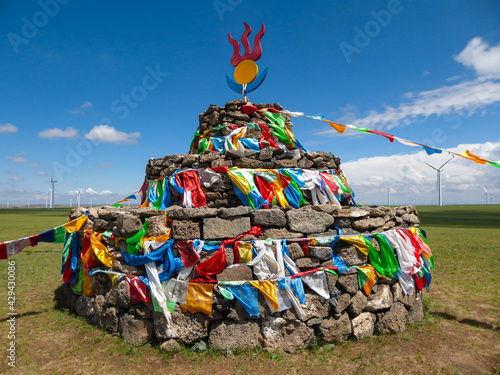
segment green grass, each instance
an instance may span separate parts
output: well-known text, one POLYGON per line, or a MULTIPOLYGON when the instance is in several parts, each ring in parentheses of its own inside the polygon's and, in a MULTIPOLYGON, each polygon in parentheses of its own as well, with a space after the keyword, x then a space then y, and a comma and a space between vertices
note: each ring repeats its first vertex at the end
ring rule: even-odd
MULTIPOLYGON (((129 373, 151 373, 163 368, 168 373, 293 373, 300 372, 309 373, 312 367, 323 373, 335 369, 344 373, 361 372, 397 372, 412 364, 422 372, 425 363, 427 373, 474 372, 455 360, 452 349, 446 365, 432 362, 433 347, 426 342, 436 342, 435 331, 444 327, 456 331, 460 342, 464 341, 461 337, 478 338, 470 350, 478 362, 485 361, 485 354, 477 355, 477 348, 483 342, 486 347, 498 340, 499 333, 458 323, 465 318, 498 326, 500 322, 500 306, 499 289, 496 283, 500 267, 500 205, 418 207, 422 228, 426 230, 435 259, 435 268, 430 291, 423 294, 426 310, 424 320, 407 329, 403 334, 378 336, 357 342, 349 340, 325 351, 318 339, 312 342, 309 349, 292 355, 267 352, 259 347, 249 351, 233 351, 232 355, 212 349, 203 353, 193 353, 186 347, 176 355, 160 353, 156 346, 133 347, 66 311, 54 309, 54 291, 60 284, 61 244, 41 244, 34 248, 29 247, 9 260, 16 261, 16 306, 18 314, 28 314, 19 318, 19 334, 16 339, 20 348, 19 360, 27 368, 26 373, 65 372, 79 372, 83 364, 91 372, 113 372, 114 366, 126 366, 129 373), (419 340, 424 343, 410 354, 401 354, 401 347, 405 345, 413 346, 419 340), (57 358, 57 363, 48 366, 52 357, 57 358)), ((46 231, 67 221, 69 209, 0 209, 0 242, 16 239, 46 231)), ((0 302, 6 301, 7 261, 0 261, 0 302)), ((6 303, 0 303, 0 318, 5 318, 8 311, 6 303)), ((5 336, 5 323, 0 323, 0 336, 5 336)), ((494 363, 495 349, 491 349, 489 363, 494 363)), ((495 371, 495 365, 490 365, 491 371, 495 371)))

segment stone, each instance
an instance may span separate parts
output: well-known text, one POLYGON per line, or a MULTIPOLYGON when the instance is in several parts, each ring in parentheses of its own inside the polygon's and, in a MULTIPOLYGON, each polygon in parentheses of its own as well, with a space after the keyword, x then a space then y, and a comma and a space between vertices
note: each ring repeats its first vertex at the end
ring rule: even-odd
POLYGON ((320 260, 316 258, 313 258, 308 257, 304 258, 296 259, 295 262, 298 268, 314 268, 319 266, 320 264, 320 260))
POLYGON ((405 298, 405 296, 399 282, 395 282, 397 283, 392 284, 390 288, 391 288, 391 292, 393 295, 393 302, 403 302, 405 298))
POLYGON ((141 217, 147 218, 155 216, 163 216, 163 211, 160 210, 147 207, 143 207, 145 208, 130 209, 131 214, 138 215, 141 217))
POLYGON ((118 216, 118 210, 115 208, 106 207, 102 207, 97 209, 97 217, 101 219, 115 221, 118 216))
POLYGON ((218 322, 212 322, 209 338, 209 345, 219 350, 233 349, 248 350, 253 348, 259 345, 260 335, 260 327, 258 322, 254 321, 240 321, 236 322, 232 321, 222 321, 218 322))
POLYGON ((111 280, 106 274, 102 273, 96 273, 92 279, 92 290, 97 294, 105 295, 110 291, 112 287, 112 283, 111 280))
POLYGON ((383 206, 377 206, 379 207, 374 207, 370 208, 370 217, 385 217, 390 211, 391 210, 383 206))
POLYGON ((262 161, 269 161, 272 159, 274 151, 274 148, 269 146, 260 150, 260 152, 259 159, 262 161))
POLYGON ((287 352, 290 353, 307 348, 309 344, 314 336, 314 330, 306 325, 306 324, 297 320, 289 320, 279 317, 273 317, 271 316, 262 321, 261 329, 262 335, 262 344, 263 348, 269 351, 287 352))
POLYGON ((360 251, 353 245, 348 245, 342 242, 336 245, 335 249, 335 253, 339 255, 348 267, 362 265, 367 263, 368 259, 367 255, 364 254, 360 251))
POLYGON ((287 245, 290 256, 291 259, 295 261, 296 260, 305 256, 304 252, 300 245, 297 243, 288 243, 287 245))
POLYGON ((362 313, 366 306, 368 301, 367 296, 360 290, 352 297, 350 301, 350 305, 348 306, 347 311, 351 319, 356 317, 360 315, 362 313))
POLYGON ((138 318, 151 320, 153 316, 151 311, 147 306, 140 304, 142 305, 134 305, 130 307, 129 312, 138 318))
POLYGON ((228 208, 223 208, 219 210, 218 217, 221 218, 227 218, 243 216, 250 214, 248 213, 252 210, 250 207, 242 206, 238 206, 240 207, 228 208))
POLYGON ((245 151, 244 149, 240 149, 236 150, 226 150, 225 154, 226 158, 233 159, 241 158, 242 157, 246 156, 245 151))
POLYGON ((209 317, 201 313, 192 314, 188 312, 183 312, 177 303, 172 314, 172 324, 169 329, 163 313, 153 312, 154 330, 156 337, 160 340, 175 339, 179 339, 188 344, 192 344, 200 340, 208 337, 208 330, 210 321, 209 317))
POLYGON ((262 318, 266 318, 272 313, 264 297, 259 293, 258 296, 258 300, 259 316, 250 316, 248 313, 239 301, 235 301, 233 307, 230 312, 225 318, 229 320, 239 321, 254 320, 258 320, 262 318))
POLYGON ((329 247, 323 246, 309 246, 309 250, 308 252, 309 256, 317 258, 323 261, 326 261, 332 259, 333 250, 329 247))
POLYGON ((166 216, 162 215, 161 216, 157 216, 151 217, 148 219, 148 229, 146 235, 148 237, 152 236, 153 237, 158 237, 165 234, 169 232, 169 227, 167 226, 167 222, 165 217, 166 216))
POLYGON ((117 270, 119 272, 124 273, 130 275, 136 275, 143 276, 145 275, 145 271, 142 267, 140 268, 132 266, 126 263, 125 261, 121 260, 115 258, 113 264, 113 269, 117 270))
POLYGON ((109 221, 102 219, 98 218, 94 220, 93 226, 93 230, 98 232, 102 232, 109 231, 113 230, 114 224, 114 222, 113 221, 109 221))
POLYGON ((421 296, 422 295, 418 295, 413 305, 408 312, 407 318, 407 322, 408 324, 412 324, 423 319, 424 317, 424 311, 423 300, 421 296))
POLYGON ((335 222, 332 216, 323 212, 319 212, 311 210, 301 209, 297 210, 291 210, 286 212, 286 215, 290 229, 302 233, 310 233, 323 232, 335 222))
POLYGON ((350 208, 343 208, 338 210, 336 215, 337 217, 346 218, 361 218, 366 217, 370 215, 370 212, 366 210, 359 208, 354 207, 354 208, 348 207, 350 208))
POLYGON ((311 318, 313 319, 309 319, 306 323, 308 327, 312 327, 320 324, 324 321, 323 320, 322 318, 311 318))
POLYGON ((125 314, 119 318, 119 331, 120 335, 125 342, 133 345, 138 346, 143 345, 147 343, 152 340, 153 334, 153 323, 149 320, 138 319, 133 315, 125 314))
POLYGON ((342 275, 339 276, 337 283, 338 286, 345 291, 350 294, 353 295, 357 293, 359 289, 359 285, 356 272, 355 270, 352 274, 348 274, 346 273, 342 275))
POLYGON ((220 273, 216 275, 217 281, 236 281, 253 280, 253 276, 252 269, 248 266, 244 265, 240 265, 240 266, 228 269, 225 269, 220 273))
POLYGON ((274 167, 277 169, 280 168, 298 168, 298 165, 297 160, 293 159, 280 159, 282 160, 277 160, 274 167))
POLYGON ((170 353, 175 353, 181 351, 182 349, 181 345, 175 340, 173 338, 162 343, 160 348, 161 348, 162 351, 170 353))
POLYGON ((96 313, 94 316, 94 322, 100 327, 107 331, 112 332, 118 332, 119 324, 116 308, 114 307, 108 307, 108 308, 96 313))
MULTIPOLYGON (((306 299, 306 303, 301 305, 303 309, 305 314, 304 321, 314 318, 326 318, 328 315, 331 306, 326 299, 316 294, 306 292, 305 295, 306 299)), ((289 319, 299 319, 294 309, 289 309, 284 313, 284 318, 289 319)))
POLYGON ((93 316, 95 311, 94 306, 95 304, 92 297, 82 295, 82 296, 78 297, 75 304, 75 311, 78 315, 87 319, 92 317, 93 316))
POLYGON ((265 239, 264 240, 268 238, 277 239, 293 239, 302 238, 305 236, 301 233, 293 232, 289 231, 285 228, 271 228, 264 230, 262 234, 257 238, 261 239, 265 239))
POLYGON ((235 119, 247 122, 250 122, 250 117, 246 114, 240 112, 230 111, 226 114, 229 116, 234 118, 235 119))
POLYGON ((323 205, 321 205, 313 206, 312 209, 316 211, 323 212, 332 215, 336 216, 338 208, 335 207, 335 206, 327 204, 323 205))
POLYGON ((217 216, 219 210, 214 208, 198 207, 200 208, 184 208, 177 206, 172 206, 164 210, 168 217, 174 220, 188 220, 204 218, 213 217, 217 216))
MULTIPOLYGON (((330 272, 326 271, 324 272, 327 283, 328 288, 330 295, 336 288, 335 286, 338 279, 338 276, 330 272)), ((326 266, 322 265, 320 265, 324 267, 326 266)))
POLYGON ((314 164, 311 160, 305 157, 299 160, 297 164, 299 168, 303 169, 307 169, 311 168, 314 164))
POLYGON ((337 304, 333 309, 335 313, 339 314, 343 313, 348 306, 349 306, 351 299, 351 298, 350 294, 346 293, 342 294, 341 294, 339 298, 337 300, 337 304))
POLYGON ((233 161, 234 166, 241 168, 256 169, 262 168, 263 169, 271 169, 273 168, 275 163, 271 161, 267 162, 265 161, 261 161, 244 157, 239 158, 233 161))
POLYGON ((364 338, 373 336, 374 329, 375 325, 376 317, 373 313, 365 312, 360 314, 351 320, 353 336, 358 340, 360 340, 364 338))
POLYGON ((390 289, 390 285, 380 284, 378 287, 377 292, 368 296, 368 302, 366 306, 366 310, 371 311, 375 311, 390 308, 393 304, 393 296, 390 289))
POLYGON ((184 240, 190 240, 198 238, 201 238, 200 223, 195 221, 185 220, 174 220, 172 224, 172 235, 173 239, 177 241, 184 240))
POLYGON ((356 229, 363 230, 382 227, 385 223, 385 219, 381 217, 376 217, 378 218, 368 218, 364 219, 356 220, 352 222, 352 227, 356 229))
POLYGON ((323 321, 319 327, 319 331, 320 331, 323 337, 324 342, 329 343, 334 343, 344 341, 348 339, 352 332, 351 322, 349 318, 348 314, 343 314, 338 320, 331 318, 323 320, 323 321))
POLYGON ((335 229, 329 229, 329 230, 319 233, 314 233, 308 234, 309 239, 310 238, 314 238, 319 239, 326 237, 330 237, 330 238, 335 236, 338 235, 338 231, 335 229))
POLYGON ((218 159, 211 162, 211 168, 223 167, 227 167, 229 168, 233 167, 233 161, 231 160, 218 159))
POLYGON ((106 294, 105 300, 108 305, 116 305, 125 308, 129 307, 132 303, 128 283, 124 280, 122 280, 106 294))
MULTIPOLYGON (((240 218, 223 219, 217 218, 208 218, 203 220, 203 239, 224 239, 233 238, 250 230, 251 226, 249 217, 242 217, 240 218)), ((198 237, 190 237, 193 238, 200 238, 198 237)))
POLYGON ((405 326, 408 312, 404 306, 401 302, 397 302, 393 304, 388 312, 384 314, 383 318, 377 323, 376 323, 375 327, 378 333, 385 334, 393 332, 402 332, 405 330, 405 326))
POLYGON ((252 225, 259 225, 263 227, 275 227, 282 228, 286 227, 287 223, 284 212, 279 209, 262 209, 258 210, 254 210, 250 212, 250 214, 252 221, 252 225))
POLYGON ((414 214, 404 214, 403 216, 402 214, 402 219, 406 222, 410 224, 415 225, 420 223, 420 219, 414 214))
POLYGON ((124 237, 132 237, 135 233, 143 228, 143 224, 138 216, 133 215, 129 214, 123 214, 119 215, 116 221, 116 227, 118 232, 124 237))
POLYGON ((191 347, 191 351, 196 352, 203 352, 207 350, 208 349, 207 345, 204 341, 200 341, 191 347))

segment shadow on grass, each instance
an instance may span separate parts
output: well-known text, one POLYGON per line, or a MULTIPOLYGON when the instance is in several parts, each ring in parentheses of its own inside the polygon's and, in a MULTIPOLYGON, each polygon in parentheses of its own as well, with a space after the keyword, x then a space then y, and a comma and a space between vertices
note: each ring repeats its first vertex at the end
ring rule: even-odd
POLYGON ((459 320, 456 316, 443 312, 435 311, 431 311, 430 314, 437 317, 448 320, 456 321, 461 324, 465 324, 476 327, 489 330, 496 331, 500 330, 500 327, 494 327, 492 324, 475 320, 476 319, 467 319, 469 318, 459 320))
POLYGON ((40 314, 47 311, 48 310, 45 310, 41 311, 36 311, 28 312, 20 314, 14 315, 1 319, 0 318, 0 322, 4 322, 12 318, 13 317, 15 317, 16 320, 22 317, 36 315, 40 314))

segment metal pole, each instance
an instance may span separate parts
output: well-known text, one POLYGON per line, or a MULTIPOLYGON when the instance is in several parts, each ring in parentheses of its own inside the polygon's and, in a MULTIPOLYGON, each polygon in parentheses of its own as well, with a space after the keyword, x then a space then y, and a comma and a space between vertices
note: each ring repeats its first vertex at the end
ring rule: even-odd
POLYGON ((443 206, 442 198, 442 194, 441 177, 441 170, 440 168, 437 172, 438 176, 437 177, 438 181, 439 197, 439 206, 443 206))

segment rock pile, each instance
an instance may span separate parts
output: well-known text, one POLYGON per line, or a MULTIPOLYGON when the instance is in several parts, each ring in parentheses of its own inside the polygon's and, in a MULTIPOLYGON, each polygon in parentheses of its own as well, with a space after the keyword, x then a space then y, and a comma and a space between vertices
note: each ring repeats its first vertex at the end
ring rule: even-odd
POLYGON ((96 209, 74 209, 71 214, 72 219, 88 215, 85 226, 77 232, 80 249, 92 246, 94 266, 86 280, 91 280, 91 291, 84 292, 75 287, 61 288, 59 298, 68 308, 109 332, 117 333, 128 343, 142 345, 155 339, 161 342, 164 350, 178 350, 178 339, 186 344, 209 345, 222 350, 230 348, 249 349, 258 346, 271 350, 291 352, 307 347, 316 334, 326 343, 335 343, 352 337, 359 339, 378 333, 402 332, 407 324, 423 318, 422 294, 413 286, 406 295, 396 277, 373 272, 369 289, 360 282, 360 269, 381 255, 381 244, 374 234, 404 228, 419 228, 419 218, 414 206, 388 207, 355 206, 351 192, 337 195, 338 201, 320 205, 313 191, 302 188, 303 198, 300 208, 272 203, 270 208, 252 208, 236 190, 234 181, 228 177, 227 168, 278 170, 284 169, 326 171, 332 176, 343 177, 339 159, 330 153, 304 151, 293 137, 291 121, 285 114, 281 129, 288 128, 281 139, 264 125, 254 126, 267 120, 260 109, 283 110, 279 104, 254 105, 258 110, 245 108, 242 99, 227 103, 224 108, 212 105, 200 115, 200 125, 193 141, 190 155, 170 155, 160 159, 150 159, 146 169, 146 187, 152 188, 151 181, 168 180, 178 172, 211 168, 212 184, 204 184, 205 205, 185 208, 185 197, 173 186, 165 185, 170 192, 169 207, 159 208, 145 198, 153 196, 145 190, 141 208, 103 207, 96 209), (175 263, 168 263, 167 255, 156 261, 157 273, 163 274, 167 265, 173 268, 162 288, 169 301, 169 314, 153 299, 154 278, 146 265, 131 265, 130 254, 141 256, 131 245, 141 242, 137 235, 145 240, 170 238, 168 254, 175 263), (250 282, 263 283, 262 274, 269 275, 272 294, 255 293, 258 310, 252 311, 241 298, 231 298, 231 286, 250 282), (195 312, 185 306, 188 286, 208 282, 212 285, 208 312, 195 312), (245 131, 229 141, 234 147, 217 148, 219 138, 235 133, 244 125, 245 131), (271 258, 267 264, 255 263, 261 250, 271 258), (191 269, 186 265, 186 247, 196 259, 191 269), (206 274, 201 266, 209 264, 217 268, 217 272, 206 274), (97 251, 105 252, 111 261, 106 267, 97 251), (85 240, 97 233, 100 246, 85 240), (285 290, 296 284, 295 297, 285 290), (215 257, 224 264, 215 264, 215 257), (275 263, 279 270, 271 270, 275 263))

